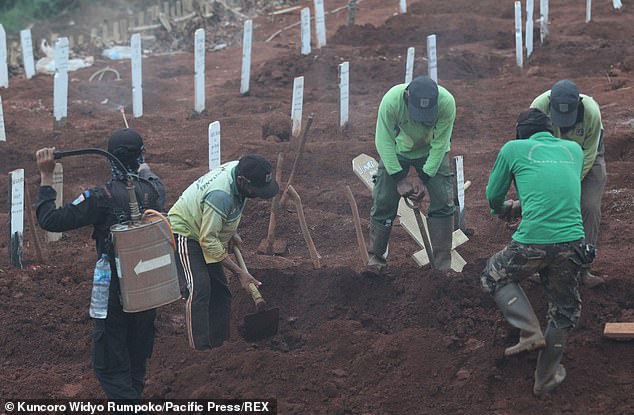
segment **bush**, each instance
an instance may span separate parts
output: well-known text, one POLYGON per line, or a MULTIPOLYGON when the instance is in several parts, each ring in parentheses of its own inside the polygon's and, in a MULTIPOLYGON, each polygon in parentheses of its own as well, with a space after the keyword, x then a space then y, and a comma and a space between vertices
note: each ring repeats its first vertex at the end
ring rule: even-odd
POLYGON ((71 7, 77 7, 89 0, 5 0, 0 3, 0 22, 4 27, 7 32, 17 32, 36 20, 54 16, 71 7))

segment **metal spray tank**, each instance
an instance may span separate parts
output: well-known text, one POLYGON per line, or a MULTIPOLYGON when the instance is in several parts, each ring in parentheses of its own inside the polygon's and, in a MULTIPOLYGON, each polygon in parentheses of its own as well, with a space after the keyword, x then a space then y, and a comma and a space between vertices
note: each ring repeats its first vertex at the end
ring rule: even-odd
MULTIPOLYGON (((171 303, 181 298, 175 259, 175 241, 167 218, 157 211, 148 209, 143 212, 140 211, 134 187, 133 175, 128 172, 127 187, 131 217, 129 222, 113 225, 110 229, 113 243, 116 267, 120 285, 122 305, 125 312, 140 312, 171 303)), ((54 152, 54 159, 77 155, 94 154, 105 156, 121 167, 122 171, 127 171, 121 161, 112 154, 103 149, 84 149, 54 152)))

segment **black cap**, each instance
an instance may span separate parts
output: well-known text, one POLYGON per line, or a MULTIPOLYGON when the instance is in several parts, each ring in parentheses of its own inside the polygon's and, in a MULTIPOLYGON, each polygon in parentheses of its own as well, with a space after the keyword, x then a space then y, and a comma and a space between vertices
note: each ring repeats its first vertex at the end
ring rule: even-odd
POLYGON ((250 154, 242 157, 239 161, 237 167, 236 175, 244 177, 248 181, 253 192, 258 198, 269 199, 275 196, 279 191, 279 187, 272 174, 272 166, 266 159, 259 155, 255 154, 250 154))
POLYGON ((569 80, 560 80, 552 87, 550 97, 550 106, 552 122, 559 127, 571 127, 576 123, 579 100, 579 90, 575 84, 569 80))
POLYGON ((132 129, 128 128, 117 129, 109 138, 107 149, 109 153, 113 154, 122 162, 127 165, 134 164, 143 151, 144 147, 143 140, 139 133, 132 129))
POLYGON ((549 117, 545 113, 540 110, 532 107, 530 110, 522 112, 518 117, 516 127, 517 139, 525 139, 539 132, 547 131, 552 134, 554 132, 552 123, 549 117))
POLYGON ((412 120, 426 124, 432 124, 437 120, 438 112, 438 87, 435 81, 427 76, 419 76, 412 80, 406 89, 409 116, 412 120))

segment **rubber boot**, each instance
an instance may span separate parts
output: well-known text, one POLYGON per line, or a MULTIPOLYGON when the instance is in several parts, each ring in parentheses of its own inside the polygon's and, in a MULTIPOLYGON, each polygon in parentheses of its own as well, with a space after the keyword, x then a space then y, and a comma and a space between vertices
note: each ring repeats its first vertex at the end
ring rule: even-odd
POLYGON ((441 271, 445 271, 451 269, 451 254, 453 231, 453 216, 447 217, 431 217, 427 218, 429 234, 433 252, 434 260, 434 268, 441 271))
POLYGON ((391 230, 391 226, 380 225, 371 220, 370 223, 368 251, 369 257, 368 263, 363 274, 369 277, 376 277, 380 276, 386 272, 387 264, 384 255, 387 249, 391 230))
POLYGON ((541 351, 538 356, 533 392, 535 396, 541 396, 553 390, 563 382, 566 376, 566 371, 561 362, 570 328, 561 329, 555 328, 551 323, 546 330, 546 347, 541 351))
POLYGON ((593 288, 601 285, 605 283, 604 278, 595 275, 590 272, 589 269, 584 267, 581 271, 581 283, 589 288, 593 288))
POLYGON ((512 356, 520 353, 533 351, 543 348, 545 344, 544 336, 537 318, 528 299, 519 284, 515 283, 509 283, 495 292, 494 297, 496 303, 502 312, 506 320, 513 326, 520 329, 520 339, 516 345, 509 347, 505 350, 505 356, 512 356))

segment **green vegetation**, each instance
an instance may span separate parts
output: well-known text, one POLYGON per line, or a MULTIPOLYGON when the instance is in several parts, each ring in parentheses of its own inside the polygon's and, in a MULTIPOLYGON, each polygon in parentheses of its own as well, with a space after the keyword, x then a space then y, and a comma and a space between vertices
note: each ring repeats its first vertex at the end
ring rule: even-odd
POLYGON ((77 7, 86 2, 92 0, 4 0, 0 2, 0 22, 4 27, 6 32, 17 32, 23 29, 29 24, 39 19, 46 18, 56 15, 72 7, 77 7))

